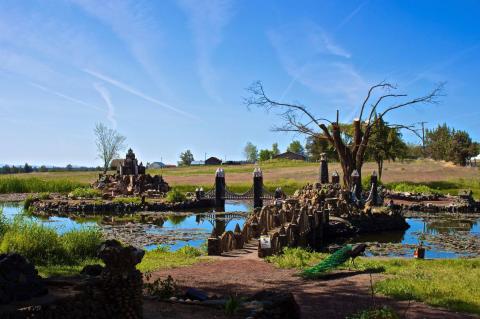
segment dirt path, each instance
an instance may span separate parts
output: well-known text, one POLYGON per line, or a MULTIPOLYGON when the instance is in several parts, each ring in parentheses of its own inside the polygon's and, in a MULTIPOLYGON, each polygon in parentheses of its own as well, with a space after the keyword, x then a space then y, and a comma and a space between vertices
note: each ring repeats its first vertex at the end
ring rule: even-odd
MULTIPOLYGON (((302 311, 302 318, 343 318, 358 310, 368 308, 373 304, 370 292, 370 275, 358 272, 341 272, 326 280, 318 281, 307 281, 296 276, 297 271, 276 268, 272 265, 256 257, 256 250, 251 247, 245 251, 236 253, 226 257, 218 257, 213 262, 197 264, 187 267, 158 271, 152 274, 152 279, 169 275, 176 279, 182 287, 196 287, 211 293, 224 295, 229 293, 250 294, 263 289, 292 292, 302 311)), ((455 313, 440 309, 431 307, 419 302, 402 302, 382 297, 376 297, 376 301, 382 304, 386 304, 398 310, 400 314, 406 313, 405 318, 411 319, 430 318, 479 318, 479 317, 455 313)), ((382 275, 375 273, 372 277, 374 282, 380 280, 382 275)))

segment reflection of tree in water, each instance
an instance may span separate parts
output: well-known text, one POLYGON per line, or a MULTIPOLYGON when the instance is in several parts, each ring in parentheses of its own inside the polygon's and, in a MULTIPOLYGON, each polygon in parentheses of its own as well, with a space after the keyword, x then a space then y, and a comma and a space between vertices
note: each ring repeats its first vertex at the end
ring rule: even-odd
POLYGON ((470 220, 466 219, 442 218, 443 219, 433 219, 425 221, 425 231, 426 233, 434 235, 438 233, 453 233, 459 231, 471 231, 473 227, 477 224, 477 221, 470 220))
POLYGON ((170 215, 166 218, 174 225, 178 225, 185 221, 188 216, 186 215, 170 215))

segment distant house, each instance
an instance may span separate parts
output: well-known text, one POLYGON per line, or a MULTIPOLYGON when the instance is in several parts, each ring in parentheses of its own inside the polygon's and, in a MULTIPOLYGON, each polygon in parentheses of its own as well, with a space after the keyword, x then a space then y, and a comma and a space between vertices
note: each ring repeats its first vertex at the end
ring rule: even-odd
POLYGON ((113 159, 110 164, 110 169, 112 170, 116 170, 120 168, 124 163, 124 159, 113 159))
POLYGON ((219 159, 215 157, 211 157, 209 158, 205 161, 205 165, 220 165, 222 164, 222 160, 219 159))
POLYGON ((158 169, 167 167, 167 165, 162 162, 152 162, 154 163, 149 163, 147 166, 147 168, 152 169, 158 169))
POLYGON ((296 160, 305 161, 306 159, 306 157, 304 155, 295 153, 290 151, 289 151, 276 155, 273 156, 273 159, 279 159, 296 160))
POLYGON ((198 166, 205 165, 205 161, 192 161, 190 165, 194 166, 198 166))

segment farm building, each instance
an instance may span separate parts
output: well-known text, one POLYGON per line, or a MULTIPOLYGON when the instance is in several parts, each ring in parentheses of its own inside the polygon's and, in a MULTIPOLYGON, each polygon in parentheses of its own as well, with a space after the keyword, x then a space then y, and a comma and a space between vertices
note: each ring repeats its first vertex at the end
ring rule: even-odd
POLYGON ((306 159, 306 157, 304 155, 295 153, 290 151, 289 151, 276 155, 273 156, 273 159, 281 159, 296 160, 305 161, 306 159))
POLYGON ((215 157, 211 157, 209 158, 205 161, 205 165, 220 165, 222 164, 222 160, 219 159, 215 157))

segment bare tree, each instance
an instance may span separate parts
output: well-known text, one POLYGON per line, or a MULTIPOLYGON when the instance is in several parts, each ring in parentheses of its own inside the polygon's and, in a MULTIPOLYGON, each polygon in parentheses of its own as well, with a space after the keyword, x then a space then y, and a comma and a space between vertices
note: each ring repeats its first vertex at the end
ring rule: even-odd
POLYGON ((124 143, 126 139, 125 137, 119 134, 116 130, 108 128, 103 123, 98 123, 95 127, 94 132, 96 139, 98 157, 104 162, 103 171, 105 174, 108 170, 108 169, 113 158, 119 156, 119 152, 123 150, 125 147, 124 143))
MULTIPOLYGON (((359 117, 353 120, 353 135, 351 141, 347 141, 342 137, 345 135, 339 122, 339 111, 337 110, 336 120, 332 121, 324 118, 320 118, 313 114, 307 107, 300 104, 285 103, 273 100, 268 97, 261 82, 257 81, 247 89, 252 95, 244 100, 247 107, 255 106, 271 110, 276 109, 280 111, 280 115, 284 122, 282 126, 274 127, 274 131, 299 133, 318 139, 325 139, 334 147, 338 155, 344 176, 343 179, 346 186, 351 187, 351 175, 355 169, 361 175, 361 170, 364 162, 365 154, 372 131, 385 115, 394 110, 418 104, 438 104, 438 99, 442 94, 444 83, 439 83, 430 93, 409 100, 406 94, 396 94, 390 93, 398 88, 386 81, 371 86, 360 108, 359 117), (391 105, 383 106, 387 100, 395 100, 391 105), (375 98, 373 96, 379 92, 383 92, 375 98), (368 113, 364 119, 364 113, 368 113)), ((418 135, 419 134, 415 125, 408 125, 394 124, 388 126, 399 129, 407 129, 418 135)))

